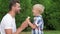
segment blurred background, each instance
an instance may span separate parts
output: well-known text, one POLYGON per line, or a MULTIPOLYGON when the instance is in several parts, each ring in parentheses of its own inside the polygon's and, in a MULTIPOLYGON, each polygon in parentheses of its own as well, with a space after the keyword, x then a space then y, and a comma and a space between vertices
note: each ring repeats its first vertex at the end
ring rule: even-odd
MULTIPOLYGON (((44 24, 44 34, 60 34, 60 0, 20 0, 20 4, 22 9, 21 8, 21 13, 17 15, 16 16, 16 21, 17 29, 21 24, 27 17, 28 16, 29 16, 32 18, 30 19, 32 23, 33 21, 33 15, 32 10, 32 6, 36 4, 41 4, 45 6, 45 10, 43 14, 44 24)), ((0 0, 0 21, 1 21, 3 17, 9 10, 9 1, 11 0, 0 0)), ((29 26, 20 34, 31 34, 31 28, 29 26)))

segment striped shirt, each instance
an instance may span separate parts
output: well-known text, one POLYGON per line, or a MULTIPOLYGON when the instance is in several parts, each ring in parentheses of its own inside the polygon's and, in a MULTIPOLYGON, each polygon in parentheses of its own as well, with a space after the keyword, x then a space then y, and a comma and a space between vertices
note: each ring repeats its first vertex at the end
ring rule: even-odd
POLYGON ((42 15, 34 17, 34 24, 38 27, 36 29, 32 29, 32 34, 43 34, 43 24, 44 26, 42 15))

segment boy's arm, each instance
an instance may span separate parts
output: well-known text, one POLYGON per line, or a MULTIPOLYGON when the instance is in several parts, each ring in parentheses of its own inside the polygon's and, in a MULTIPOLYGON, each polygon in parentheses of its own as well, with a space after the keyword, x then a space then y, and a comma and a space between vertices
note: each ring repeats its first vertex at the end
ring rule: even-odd
POLYGON ((29 27, 30 25, 32 29, 38 28, 38 25, 39 27, 42 23, 41 24, 41 19, 36 19, 35 23, 36 22, 37 23, 32 24, 29 19, 27 19, 28 21, 29 27))
POLYGON ((31 23, 32 22, 28 22, 29 26, 33 29, 37 28, 37 26, 36 25, 31 23))
POLYGON ((36 25, 31 23, 28 17, 27 20, 29 22, 27 22, 32 29, 34 29, 38 27, 36 25))

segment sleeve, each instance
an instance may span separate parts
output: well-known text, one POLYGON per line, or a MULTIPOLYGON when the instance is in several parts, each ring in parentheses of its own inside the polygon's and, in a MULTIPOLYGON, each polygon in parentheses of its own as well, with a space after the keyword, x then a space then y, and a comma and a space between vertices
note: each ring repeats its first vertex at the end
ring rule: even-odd
POLYGON ((12 29, 12 20, 9 18, 5 19, 4 19, 3 23, 4 21, 4 29, 12 29))
POLYGON ((36 19, 35 23, 38 27, 39 26, 43 23, 42 19, 36 19))

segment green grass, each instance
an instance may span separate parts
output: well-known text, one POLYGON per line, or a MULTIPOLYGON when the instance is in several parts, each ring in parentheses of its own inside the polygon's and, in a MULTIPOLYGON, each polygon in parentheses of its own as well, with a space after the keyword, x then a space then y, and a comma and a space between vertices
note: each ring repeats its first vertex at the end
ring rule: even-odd
POLYGON ((60 31, 44 31, 44 34, 60 34, 60 31))
MULTIPOLYGON (((44 31, 44 34, 60 34, 60 31, 44 31)), ((20 34, 31 34, 31 32, 23 32, 20 34)))

